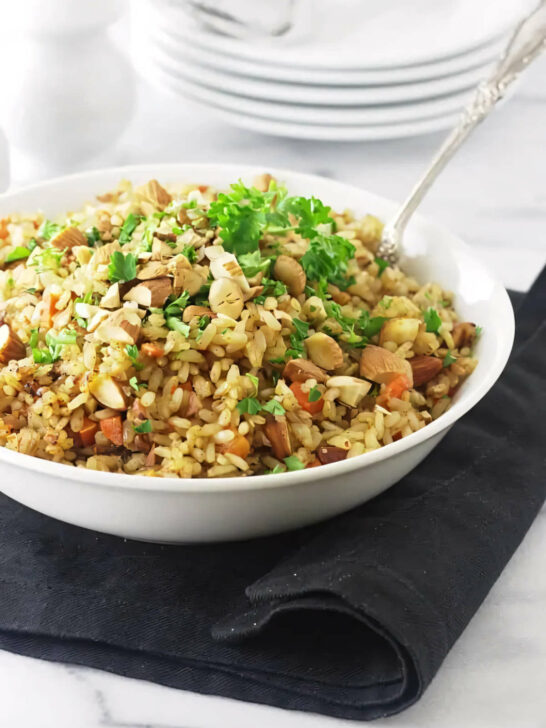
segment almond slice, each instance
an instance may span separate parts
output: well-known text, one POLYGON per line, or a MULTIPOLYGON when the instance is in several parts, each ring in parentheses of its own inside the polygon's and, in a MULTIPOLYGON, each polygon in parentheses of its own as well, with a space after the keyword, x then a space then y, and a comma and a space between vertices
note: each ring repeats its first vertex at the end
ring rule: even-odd
POLYGON ((16 334, 12 331, 8 325, 6 324, 0 326, 0 363, 5 364, 12 360, 20 360, 26 356, 26 347, 16 334))
POLYGON ((443 366, 442 359, 435 357, 422 355, 420 356, 416 356, 409 361, 412 369, 414 386, 419 386, 428 382, 441 372, 443 366))
POLYGON ((79 229, 72 227, 68 227, 55 235, 50 241, 52 246, 58 249, 62 249, 71 248, 75 246, 87 245, 87 240, 84 234, 79 229))
POLYGON ((133 301, 146 308, 161 308, 169 296, 172 292, 173 286, 171 279, 167 277, 163 277, 145 281, 133 287, 129 291, 124 297, 124 301, 133 301))
POLYGON ((312 362, 306 359, 299 358, 288 361, 285 366, 282 374, 285 379, 298 382, 304 382, 310 379, 314 379, 318 382, 325 383, 328 377, 324 370, 319 367, 312 362))
POLYGON ((333 338, 321 332, 317 332, 304 341, 306 347, 310 358, 318 366, 327 370, 331 370, 339 368, 343 363, 343 351, 333 338))
POLYGON ((289 456, 292 451, 287 422, 285 416, 276 416, 274 417, 269 417, 264 429, 269 440, 274 453, 277 458, 282 459, 289 456))
POLYGON ((367 345, 362 352, 360 362, 360 375, 365 378, 378 383, 389 383, 392 379, 401 374, 405 375, 408 379, 410 383, 410 387, 413 386, 413 380, 412 367, 408 361, 379 346, 367 345))
POLYGON ((336 446, 320 446, 317 451, 317 457, 321 464, 327 464, 343 460, 347 458, 347 450, 336 446))
POLYGON ((127 410, 127 399, 119 383, 107 374, 98 374, 89 382, 89 392, 105 407, 116 410, 127 410))

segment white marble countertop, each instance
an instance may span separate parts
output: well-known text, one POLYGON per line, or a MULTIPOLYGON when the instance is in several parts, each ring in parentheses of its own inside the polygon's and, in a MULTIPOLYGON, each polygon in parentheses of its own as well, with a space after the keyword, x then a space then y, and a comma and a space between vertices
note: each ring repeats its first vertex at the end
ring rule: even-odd
MULTIPOLYGON (((544 625, 546 602, 546 511, 543 511, 418 705, 393 718, 377 721, 377 725, 395 728, 539 728, 546 725, 546 632, 544 625)), ((423 211, 464 237, 508 286, 526 289, 546 259, 546 59, 530 71, 515 97, 486 122, 454 160, 423 204, 423 211)), ((277 728, 340 728, 348 722, 178 691, 93 670, 45 662, 0 652, 0 728, 147 728, 277 728)), ((175 106, 169 96, 140 84, 138 114, 117 146, 85 166, 93 167, 151 161, 236 161, 289 168, 323 174, 366 187, 393 198, 403 197, 440 140, 441 135, 379 143, 334 144, 275 139, 227 127, 190 101, 175 106)), ((28 174, 20 159, 14 158, 14 182, 28 182, 28 174)))

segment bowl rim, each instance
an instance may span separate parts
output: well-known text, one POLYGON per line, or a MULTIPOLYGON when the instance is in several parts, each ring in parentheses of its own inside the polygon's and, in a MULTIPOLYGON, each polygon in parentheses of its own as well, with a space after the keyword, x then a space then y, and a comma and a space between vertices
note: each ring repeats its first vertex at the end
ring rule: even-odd
MULTIPOLYGON (((227 493, 275 489, 307 484, 326 478, 337 478, 396 456, 444 432, 481 400, 498 379, 507 362, 512 348, 515 332, 515 322, 513 308, 506 290, 500 281, 486 270, 485 264, 477 259, 476 268, 483 270, 496 287, 504 304, 504 335, 496 349, 494 360, 486 376, 470 390, 461 390, 460 398, 443 414, 425 427, 397 441, 370 452, 345 460, 313 468, 274 474, 233 477, 203 478, 157 477, 123 473, 113 473, 86 469, 54 462, 0 447, 0 462, 36 472, 47 476, 87 483, 102 487, 157 492, 208 494, 227 493)), ((8 191, 0 195, 0 202, 5 202, 22 194, 35 192, 81 180, 90 181, 106 176, 117 176, 121 179, 148 174, 156 177, 178 171, 184 176, 183 168, 199 168, 204 174, 221 171, 234 178, 263 174, 265 167, 274 176, 281 179, 288 177, 310 186, 318 181, 360 193, 382 205, 396 207, 396 203, 392 200, 354 185, 322 176, 287 169, 236 163, 162 162, 109 167, 60 176, 8 191)), ((454 233, 419 213, 412 220, 435 229, 444 239, 448 239, 450 247, 472 256, 472 249, 454 233)))

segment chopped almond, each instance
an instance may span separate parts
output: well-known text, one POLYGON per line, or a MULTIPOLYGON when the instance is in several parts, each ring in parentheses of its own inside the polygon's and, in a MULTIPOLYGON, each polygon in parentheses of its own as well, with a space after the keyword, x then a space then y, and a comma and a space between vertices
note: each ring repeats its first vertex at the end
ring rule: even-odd
POLYGON ((172 283, 171 279, 167 277, 162 277, 145 281, 135 286, 124 296, 124 300, 129 301, 133 301, 146 308, 158 308, 162 307, 169 296, 172 292, 172 283))
POLYGON ((339 376, 330 377, 326 383, 326 387, 338 389, 340 394, 336 397, 342 404, 346 404, 350 407, 357 407, 372 387, 370 382, 351 376, 341 375, 339 376))
POLYGON ((103 245, 94 249, 93 257, 93 261, 97 264, 109 264, 111 255, 116 251, 121 251, 121 246, 117 240, 113 242, 103 245))
POLYGON ((137 279, 142 280, 149 280, 165 276, 169 271, 167 265, 158 261, 150 261, 141 267, 137 274, 137 279))
POLYGON ((279 460, 289 456, 292 451, 287 421, 285 416, 277 416, 269 418, 264 428, 266 434, 275 455, 279 460))
POLYGON ((156 237, 154 237, 152 244, 152 251, 151 261, 163 261, 172 257, 173 255, 173 251, 171 247, 165 242, 156 237))
POLYGON ((392 380, 401 375, 405 375, 411 387, 413 384, 413 376, 411 366, 409 362, 384 348, 372 345, 367 345, 362 352, 360 362, 360 372, 361 376, 374 382, 387 384, 392 380))
POLYGON ((79 229, 72 227, 68 227, 55 235, 51 240, 51 245, 56 248, 59 249, 73 248, 75 246, 87 245, 87 240, 84 234, 79 229))
POLYGON ((263 174, 256 176, 253 181, 253 186, 257 189, 262 192, 267 192, 270 184, 274 179, 271 174, 267 173, 263 173, 263 174))
POLYGON ((140 334, 141 320, 137 310, 124 307, 108 314, 106 319, 99 324, 95 331, 95 337, 106 343, 113 341, 119 342, 123 344, 135 344, 140 334))
POLYGON ((342 448, 334 446, 322 446, 318 448, 317 455, 318 459, 321 464, 327 464, 343 460, 347 458, 347 451, 342 448))
POLYGON ((136 191, 145 199, 151 202, 155 206, 162 210, 171 202, 171 196, 159 183, 156 179, 152 179, 136 191))
POLYGON ((274 266, 273 272, 276 279, 282 281, 287 287, 290 295, 297 296, 303 293, 306 285, 306 275, 302 267, 298 261, 291 257, 286 255, 279 255, 274 266))
POLYGON ((182 319, 185 323, 189 323, 193 318, 198 317, 207 316, 211 318, 216 318, 216 314, 209 309, 203 306, 195 305, 190 305, 184 309, 182 319))
POLYGON ((339 368, 343 363, 343 351, 336 341, 331 337, 321 332, 317 332, 304 341, 309 356, 314 363, 324 369, 331 370, 339 368))
POLYGON ((335 303, 343 306, 348 304, 351 300, 351 295, 345 291, 340 290, 339 287, 329 283, 327 289, 335 303))
POLYGON ((442 370, 443 366, 442 360, 439 358, 431 356, 422 355, 420 356, 416 356, 409 360, 413 374, 413 383, 416 387, 426 383, 432 379, 442 370))
POLYGON ((243 292, 244 301, 252 300, 254 298, 262 294, 264 289, 264 285, 256 285, 251 287, 247 290, 243 292))
POLYGON ((309 379, 314 379, 318 382, 325 383, 328 377, 325 371, 308 360, 300 358, 288 361, 283 370, 283 377, 292 381, 303 382, 307 381, 309 379))
POLYGON ((0 363, 5 364, 12 360, 20 360, 26 356, 26 347, 16 334, 11 329, 8 324, 3 324, 0 328, 0 363))
POLYGON ((453 328, 452 335, 454 346, 457 350, 463 347, 469 347, 472 343, 476 335, 476 324, 469 322, 460 322, 455 324, 453 328))
POLYGON ((89 392, 102 404, 106 407, 116 410, 127 410, 127 399, 119 383, 110 376, 105 374, 98 374, 92 378, 89 384, 89 392))
POLYGON ((155 466, 155 444, 153 444, 149 451, 145 460, 145 464, 147 467, 151 467, 155 466))

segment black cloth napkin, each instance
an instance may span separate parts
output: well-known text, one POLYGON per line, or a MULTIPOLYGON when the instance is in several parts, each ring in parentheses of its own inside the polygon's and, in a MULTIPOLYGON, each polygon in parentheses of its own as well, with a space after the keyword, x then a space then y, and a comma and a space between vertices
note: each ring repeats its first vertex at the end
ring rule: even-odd
POLYGON ((453 428, 438 448, 411 474, 376 500, 326 523, 289 534, 250 542, 200 546, 161 546, 126 541, 62 524, 0 496, 0 647, 24 655, 90 666, 179 688, 289 708, 363 720, 399 712, 419 698, 514 552, 541 506, 546 493, 545 425, 546 275, 545 270, 518 308, 518 342, 510 363, 498 384, 478 406, 453 428))

